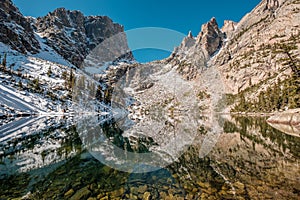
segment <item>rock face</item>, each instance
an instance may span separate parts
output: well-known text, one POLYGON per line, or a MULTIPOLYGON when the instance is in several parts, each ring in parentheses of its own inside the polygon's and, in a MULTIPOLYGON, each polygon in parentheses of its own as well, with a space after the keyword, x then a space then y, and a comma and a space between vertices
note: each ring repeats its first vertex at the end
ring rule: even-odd
POLYGON ((195 39, 190 31, 187 37, 185 37, 179 47, 175 48, 175 49, 171 56, 166 61, 171 64, 176 66, 178 72, 182 74, 187 80, 194 79, 202 72, 205 67, 207 67, 207 63, 210 59, 222 46, 226 37, 226 35, 219 28, 215 18, 213 18, 207 23, 202 25, 201 31, 195 39))
POLYGON ((285 133, 295 136, 300 137, 300 108, 296 109, 293 109, 276 114, 275 115, 270 117, 267 121, 271 126, 285 133))
POLYGON ((219 28, 215 18, 212 18, 209 22, 203 25, 202 26, 202 30, 198 36, 197 37, 197 42, 195 42, 203 48, 201 49, 204 49, 206 54, 209 56, 211 56, 221 47, 223 43, 224 35, 219 28))
POLYGON ((1 0, 0 3, 0 42, 9 45, 13 49, 18 51, 22 53, 37 53, 40 48, 39 43, 36 39, 32 28, 29 21, 27 20, 13 4, 10 0, 1 0))
POLYGON ((188 50, 195 45, 196 40, 193 36, 191 31, 190 31, 187 37, 184 38, 179 48, 180 49, 183 51, 187 51, 188 50))
POLYGON ((127 45, 127 41, 123 26, 115 23, 107 16, 85 16, 79 11, 70 11, 63 8, 59 8, 45 16, 36 19, 31 17, 24 17, 20 12, 13 4, 11 0, 4 0, 0 2, 0 42, 8 45, 13 49, 25 54, 30 53, 37 53, 41 51, 40 44, 38 40, 39 36, 43 38, 45 43, 53 49, 64 58, 76 66, 80 67, 87 55, 101 43, 114 35, 121 34, 117 39, 122 38, 122 55, 119 56, 120 52, 116 52, 116 49, 111 50, 106 47, 110 54, 117 54, 116 60, 123 58, 129 60, 133 60, 133 56, 127 45))
MULTIPOLYGON (((83 61, 88 54, 98 45, 106 39, 124 31, 123 27, 120 25, 115 23, 109 18, 105 16, 84 16, 81 12, 77 11, 70 11, 63 8, 59 8, 45 16, 37 19, 36 26, 37 31, 39 35, 46 39, 46 43, 66 59, 76 66, 80 67, 83 61)), ((132 55, 129 51, 127 55, 127 59, 132 59, 132 55)))
POLYGON ((236 28, 237 24, 238 23, 229 20, 225 20, 224 23, 223 28, 222 26, 221 31, 225 34, 226 38, 230 38, 234 32, 236 28))
POLYGON ((197 51, 201 51, 205 56, 207 60, 221 47, 225 38, 225 35, 219 28, 215 18, 213 18, 207 23, 202 25, 201 31, 195 39, 190 31, 188 35, 184 40, 183 40, 179 47, 177 47, 173 53, 174 54, 181 55, 187 55, 195 53, 197 51))
POLYGON ((279 0, 267 0, 267 3, 265 9, 271 11, 275 11, 279 6, 279 0))
MULTIPOLYGON (((246 89, 254 85, 261 84, 261 86, 256 92, 258 93, 279 80, 284 80, 291 74, 291 70, 283 66, 282 60, 286 55, 275 50, 278 43, 288 44, 296 44, 296 49, 290 52, 299 59, 300 37, 300 11, 300 2, 293 0, 284 1, 282 0, 263 0, 249 13, 243 17, 241 21, 237 23, 227 20, 224 21, 224 25, 220 30, 214 17, 207 23, 202 25, 202 29, 196 38, 190 34, 186 37, 178 48, 176 48, 171 56, 167 61, 173 65, 178 65, 178 71, 184 75, 188 79, 194 79, 205 67, 212 66, 218 67, 224 79, 224 83, 227 93, 237 93, 246 89)), ((253 99, 258 94, 252 93, 253 99)))
MULTIPOLYGON (((212 59, 212 65, 218 66, 224 78, 224 83, 227 89, 227 92, 235 94, 248 88, 254 85, 260 84, 260 86, 256 91, 257 93, 280 80, 285 80, 291 74, 291 70, 283 65, 281 59, 285 57, 283 53, 278 53, 276 44, 294 44, 299 48, 291 52, 299 57, 300 37, 300 2, 292 0, 283 1, 281 0, 263 0, 249 13, 242 18, 240 22, 235 25, 227 22, 221 30, 227 34, 228 39, 219 54, 212 59)), ((253 99, 258 94, 252 93, 253 99)))
POLYGON ((298 126, 300 126, 300 108, 296 109, 293 109, 276 114, 275 115, 270 117, 267 121, 267 122, 271 123, 284 124, 298 126))

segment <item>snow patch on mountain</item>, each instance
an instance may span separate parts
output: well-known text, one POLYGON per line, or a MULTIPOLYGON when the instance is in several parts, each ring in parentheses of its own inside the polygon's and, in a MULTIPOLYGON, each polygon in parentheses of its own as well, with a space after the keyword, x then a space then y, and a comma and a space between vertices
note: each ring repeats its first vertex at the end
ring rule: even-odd
POLYGON ((0 70, 0 91, 1 95, 0 102, 1 107, 0 112, 3 115, 11 115, 35 113, 43 114, 47 113, 56 112, 62 113, 64 109, 70 111, 71 107, 71 99, 65 85, 66 85, 66 81, 62 76, 63 73, 68 74, 73 66, 74 76, 77 76, 76 71, 74 66, 64 60, 46 45, 42 46, 49 51, 42 51, 38 54, 25 55, 13 50, 8 46, 0 42, 0 54, 2 58, 6 55, 6 70, 0 70), (37 81, 37 87, 40 87, 39 91, 34 91, 32 87, 33 81, 37 81), (57 62, 52 62, 51 60, 55 61, 57 62))

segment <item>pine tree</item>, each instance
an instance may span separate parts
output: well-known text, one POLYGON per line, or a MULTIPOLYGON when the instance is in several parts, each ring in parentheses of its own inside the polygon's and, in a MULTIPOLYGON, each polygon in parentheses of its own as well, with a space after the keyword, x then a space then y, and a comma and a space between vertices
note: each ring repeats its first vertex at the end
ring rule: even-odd
POLYGON ((243 93, 241 93, 240 100, 240 109, 243 111, 247 111, 248 107, 245 97, 243 93))
POLYGON ((97 100, 99 100, 101 103, 103 101, 102 88, 99 84, 96 91, 96 96, 95 96, 97 100))
POLYGON ((113 89, 114 88, 110 87, 108 88, 104 91, 104 102, 105 104, 109 104, 110 106, 112 98, 113 89))
POLYGON ((67 80, 68 73, 66 72, 68 71, 63 71, 62 74, 62 79, 67 80))
POLYGON ((261 93, 260 91, 259 98, 259 110, 261 111, 265 111, 266 105, 265 97, 265 93, 263 90, 261 93))
POLYGON ((52 75, 52 71, 51 66, 49 66, 47 74, 49 77, 52 75))
POLYGON ((39 91, 40 89, 40 83, 39 78, 37 78, 33 80, 33 86, 36 91, 39 91))
POLYGON ((7 55, 5 52, 2 62, 3 70, 6 71, 7 59, 7 55))
POLYGON ((18 85, 21 90, 23 87, 22 81, 20 80, 19 79, 18 85))
POLYGON ((299 55, 294 51, 298 49, 296 43, 287 43, 289 44, 281 43, 277 43, 276 45, 275 43, 276 49, 275 53, 282 53, 286 56, 280 60, 284 66, 291 68, 293 75, 299 78, 300 76, 300 61, 298 57, 299 55))
POLYGON ((68 75, 67 71, 63 71, 61 77, 62 75, 62 79, 66 82, 64 82, 64 86, 67 91, 68 88, 68 84, 69 86, 68 79, 68 75))

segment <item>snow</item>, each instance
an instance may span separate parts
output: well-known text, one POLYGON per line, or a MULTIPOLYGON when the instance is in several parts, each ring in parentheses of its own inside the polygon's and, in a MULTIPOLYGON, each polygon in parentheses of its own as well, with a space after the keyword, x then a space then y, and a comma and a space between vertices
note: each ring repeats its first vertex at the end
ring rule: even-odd
POLYGON ((75 68, 75 66, 70 63, 63 58, 58 54, 51 48, 47 45, 45 44, 45 40, 41 38, 43 37, 40 33, 36 33, 35 36, 41 47, 42 51, 41 51, 37 54, 34 55, 34 56, 43 60, 49 61, 53 63, 57 63, 61 65, 65 65, 66 66, 75 68))
POLYGON ((25 29, 21 26, 15 23, 4 22, 4 25, 8 27, 16 33, 16 34, 21 35, 23 34, 24 30, 25 29))
POLYGON ((0 176, 8 173, 25 172, 47 166, 52 166, 57 163, 59 163, 69 157, 76 155, 76 149, 74 148, 69 152, 64 152, 63 144, 66 136, 65 129, 74 123, 71 118, 67 119, 51 118, 44 117, 34 118, 29 117, 18 119, 6 125, 6 132, 1 126, 0 133, 1 139, 0 144, 0 148, 5 151, 0 151, 0 155, 7 153, 13 153, 14 159, 12 160, 5 156, 1 161, 5 164, 0 165, 0 176), (36 137, 35 143, 33 148, 26 147, 26 142, 30 141, 31 136, 36 137), (47 133, 50 126, 55 127, 63 127, 63 128, 47 133), (17 141, 16 145, 12 146, 10 145, 11 141, 17 141), (9 130, 10 126, 14 128, 14 130, 9 130), (22 139, 26 137, 26 141, 22 139), (48 134, 43 134, 44 131, 48 134))
POLYGON ((24 130, 24 128, 28 127, 33 124, 39 120, 39 118, 35 118, 30 117, 26 118, 20 118, 12 122, 0 127, 0 134, 1 132, 0 142, 2 143, 7 140, 9 140, 13 138, 17 138, 15 137, 19 135, 18 134, 24 130))
MULTIPOLYGON (((46 91, 50 91, 59 98, 67 95, 68 93, 64 87, 65 80, 62 79, 62 73, 65 72, 69 73, 71 69, 70 67, 75 67, 70 64, 51 50, 45 44, 44 47, 49 51, 42 51, 38 54, 32 55, 25 55, 11 49, 6 45, 0 42, 0 55, 7 54, 7 70, 11 65, 12 70, 16 72, 18 70, 22 75, 22 77, 18 76, 15 74, 11 75, 0 71, 0 104, 4 106, 1 112, 3 114, 16 115, 17 113, 29 113, 33 112, 42 114, 54 112, 61 112, 62 105, 62 101, 53 100, 42 93, 38 93, 24 90, 19 88, 17 83, 21 82, 24 88, 29 86, 27 85, 34 79, 38 78, 40 83, 40 87, 46 91), (52 75, 48 77, 47 73, 51 67, 52 75), (52 62, 51 60, 55 60, 57 62, 52 62)), ((71 105, 71 99, 67 99, 65 103, 71 105)), ((76 76, 75 69, 74 72, 76 76)))
MULTIPOLYGON (((62 148, 63 140, 65 140, 65 130, 75 123, 75 118, 79 116, 98 115, 102 122, 111 119, 111 108, 97 101, 94 96, 87 96, 88 102, 83 102, 93 109, 88 111, 80 104, 75 105, 65 79, 69 79, 71 70, 78 81, 79 77, 85 77, 85 87, 91 83, 91 81, 95 82, 95 87, 99 83, 91 78, 87 73, 77 68, 58 54, 50 47, 46 43, 41 34, 35 32, 35 38, 39 42, 41 49, 37 54, 27 53, 26 55, 12 49, 7 45, 0 42, 0 50, 1 62, 5 53, 7 56, 7 61, 6 70, 0 69, 0 154, 7 155, 11 153, 15 156, 13 161, 6 157, 2 158, 3 165, 0 165, 0 177, 3 172, 12 171, 24 172, 62 161, 66 157, 76 153, 74 149, 67 154, 59 154, 57 149, 62 148), (33 149, 26 148, 22 142, 26 143, 31 136, 38 136, 38 141, 34 145, 33 149), (47 138, 41 133, 49 131, 50 127, 55 129, 47 138), (34 80, 38 80, 38 89, 35 89, 34 80), (49 152, 46 156, 42 158, 43 152, 49 152), (61 76, 67 73, 66 77, 61 76), (51 73, 47 72, 51 69, 51 73), (49 95, 50 92, 53 96, 49 95), (62 129, 58 130, 61 126, 62 129)), ((92 67, 87 70, 94 74, 104 73, 111 63, 105 63, 101 70, 92 67)), ((16 33, 20 33, 24 30, 13 24, 6 24, 10 27, 15 29, 16 33)), ((73 29, 65 29, 66 34, 71 37, 73 29)), ((81 92, 85 95, 85 91, 81 92)))
POLYGON ((65 34, 68 38, 73 44, 76 44, 76 42, 73 38, 72 33, 77 30, 74 28, 65 27, 64 30, 65 34))
POLYGON ((104 74, 105 72, 112 63, 110 62, 105 63, 104 65, 99 67, 97 65, 95 68, 95 63, 93 63, 93 62, 89 60, 85 60, 85 64, 89 66, 86 66, 84 69, 85 73, 86 72, 89 74, 104 74))
POLYGON ((43 111, 33 105, 25 101, 27 99, 21 94, 16 92, 16 90, 12 88, 10 89, 2 85, 0 85, 0 103, 13 108, 16 109, 23 111, 28 111, 30 112, 35 111, 39 112, 43 111))
MULTIPOLYGON (((25 55, 13 50, 7 45, 0 42, 0 56, 7 55, 7 71, 15 72, 13 74, 0 70, 0 105, 2 105, 0 112, 1 116, 15 116, 19 114, 28 114, 33 113, 46 116, 59 116, 74 113, 74 111, 83 113, 90 112, 94 113, 107 111, 111 110, 104 105, 94 100, 88 102, 89 106, 93 109, 88 111, 80 108, 80 105, 75 106, 66 86, 66 81, 62 76, 63 73, 67 74, 67 79, 70 75, 70 72, 74 73, 76 80, 83 76, 87 80, 86 85, 92 81, 97 85, 98 83, 90 77, 88 72, 95 74, 104 73, 111 63, 106 63, 100 68, 87 68, 85 72, 78 69, 63 58, 47 45, 41 34, 35 32, 35 36, 40 45, 41 49, 39 53, 35 54, 29 54, 25 55), (29 90, 32 86, 34 80, 38 80, 39 86, 41 92, 29 90), (47 72, 51 70, 51 75, 47 72)), ((69 30, 70 34, 74 30, 69 30)), ((0 120, 0 125, 4 122, 0 120)))

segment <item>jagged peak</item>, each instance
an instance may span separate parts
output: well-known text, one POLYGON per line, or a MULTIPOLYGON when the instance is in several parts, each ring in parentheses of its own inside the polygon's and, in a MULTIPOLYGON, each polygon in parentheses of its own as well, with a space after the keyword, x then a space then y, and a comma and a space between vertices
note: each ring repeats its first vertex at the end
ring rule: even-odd
POLYGON ((222 28, 221 29, 226 26, 233 26, 237 25, 237 22, 235 22, 231 20, 224 20, 224 23, 222 28))
POLYGON ((212 17, 208 22, 202 25, 201 30, 196 39, 196 44, 203 47, 203 49, 205 49, 207 57, 209 57, 213 55, 218 48, 222 45, 222 41, 224 37, 224 35, 219 28, 218 25, 217 21, 215 17, 212 17))
POLYGON ((208 23, 216 24, 217 26, 217 21, 215 17, 212 17, 210 21, 208 23))
MULTIPOLYGON (((73 11, 62 8, 58 8, 50 13, 49 12, 47 16, 38 18, 36 24, 37 32, 47 38, 47 44, 51 47, 66 59, 76 66, 80 67, 84 60, 87 55, 105 39, 124 31, 123 26, 113 22, 109 17, 105 16, 84 16, 84 14, 77 10, 73 11)), ((132 59, 132 55, 128 55, 128 60, 132 59)))
POLYGON ((55 9, 54 12, 67 12, 67 9, 63 7, 62 7, 55 9))
POLYGON ((197 41, 200 42, 202 37, 209 32, 213 31, 220 32, 217 21, 215 17, 213 17, 210 19, 211 20, 201 26, 201 31, 198 35, 197 37, 197 41))
POLYGON ((230 20, 224 20, 224 24, 222 28, 221 29, 222 32, 225 33, 227 38, 230 38, 233 33, 236 29, 238 23, 230 20))
POLYGON ((62 7, 61 8, 57 8, 51 12, 48 13, 48 16, 51 16, 56 15, 54 16, 62 15, 66 15, 68 11, 68 10, 62 7))
POLYGON ((48 13, 48 17, 50 14, 50 16, 54 15, 58 17, 60 16, 75 15, 80 15, 82 17, 86 18, 87 20, 92 19, 100 19, 110 21, 112 22, 112 19, 107 16, 96 15, 84 16, 84 14, 79 10, 69 10, 63 7, 59 8, 58 8, 53 11, 48 13))
POLYGON ((189 38, 193 38, 192 31, 189 31, 187 38, 188 37, 189 38))
POLYGON ((61 8, 56 8, 53 12, 49 12, 52 14, 59 13, 67 13, 65 14, 70 13, 78 13, 82 14, 82 12, 78 10, 69 10, 63 7, 59 7, 61 8))
POLYGON ((209 22, 206 23, 202 25, 202 31, 204 31, 206 29, 211 28, 209 27, 218 28, 218 24, 216 18, 214 17, 212 17, 209 22))
POLYGON ((13 3, 11 0, 0 0, 0 7, 0 42, 10 46, 13 49, 25 54, 29 52, 32 53, 36 53, 39 51, 40 47, 39 43, 34 36, 33 29, 28 18, 25 18, 19 10, 13 3))
POLYGON ((0 7, 4 9, 4 10, 9 9, 10 9, 15 12, 21 15, 21 13, 14 3, 10 0, 1 0, 0 3, 1 6, 0 7))
POLYGON ((57 15, 55 16, 60 15, 72 15, 70 14, 77 15, 82 15, 80 16, 84 17, 84 15, 81 11, 77 10, 69 10, 65 8, 61 7, 63 8, 58 8, 54 10, 55 11, 48 13, 51 15, 57 15))
POLYGON ((266 0, 266 6, 264 10, 274 11, 275 10, 279 7, 279 0, 266 0))

